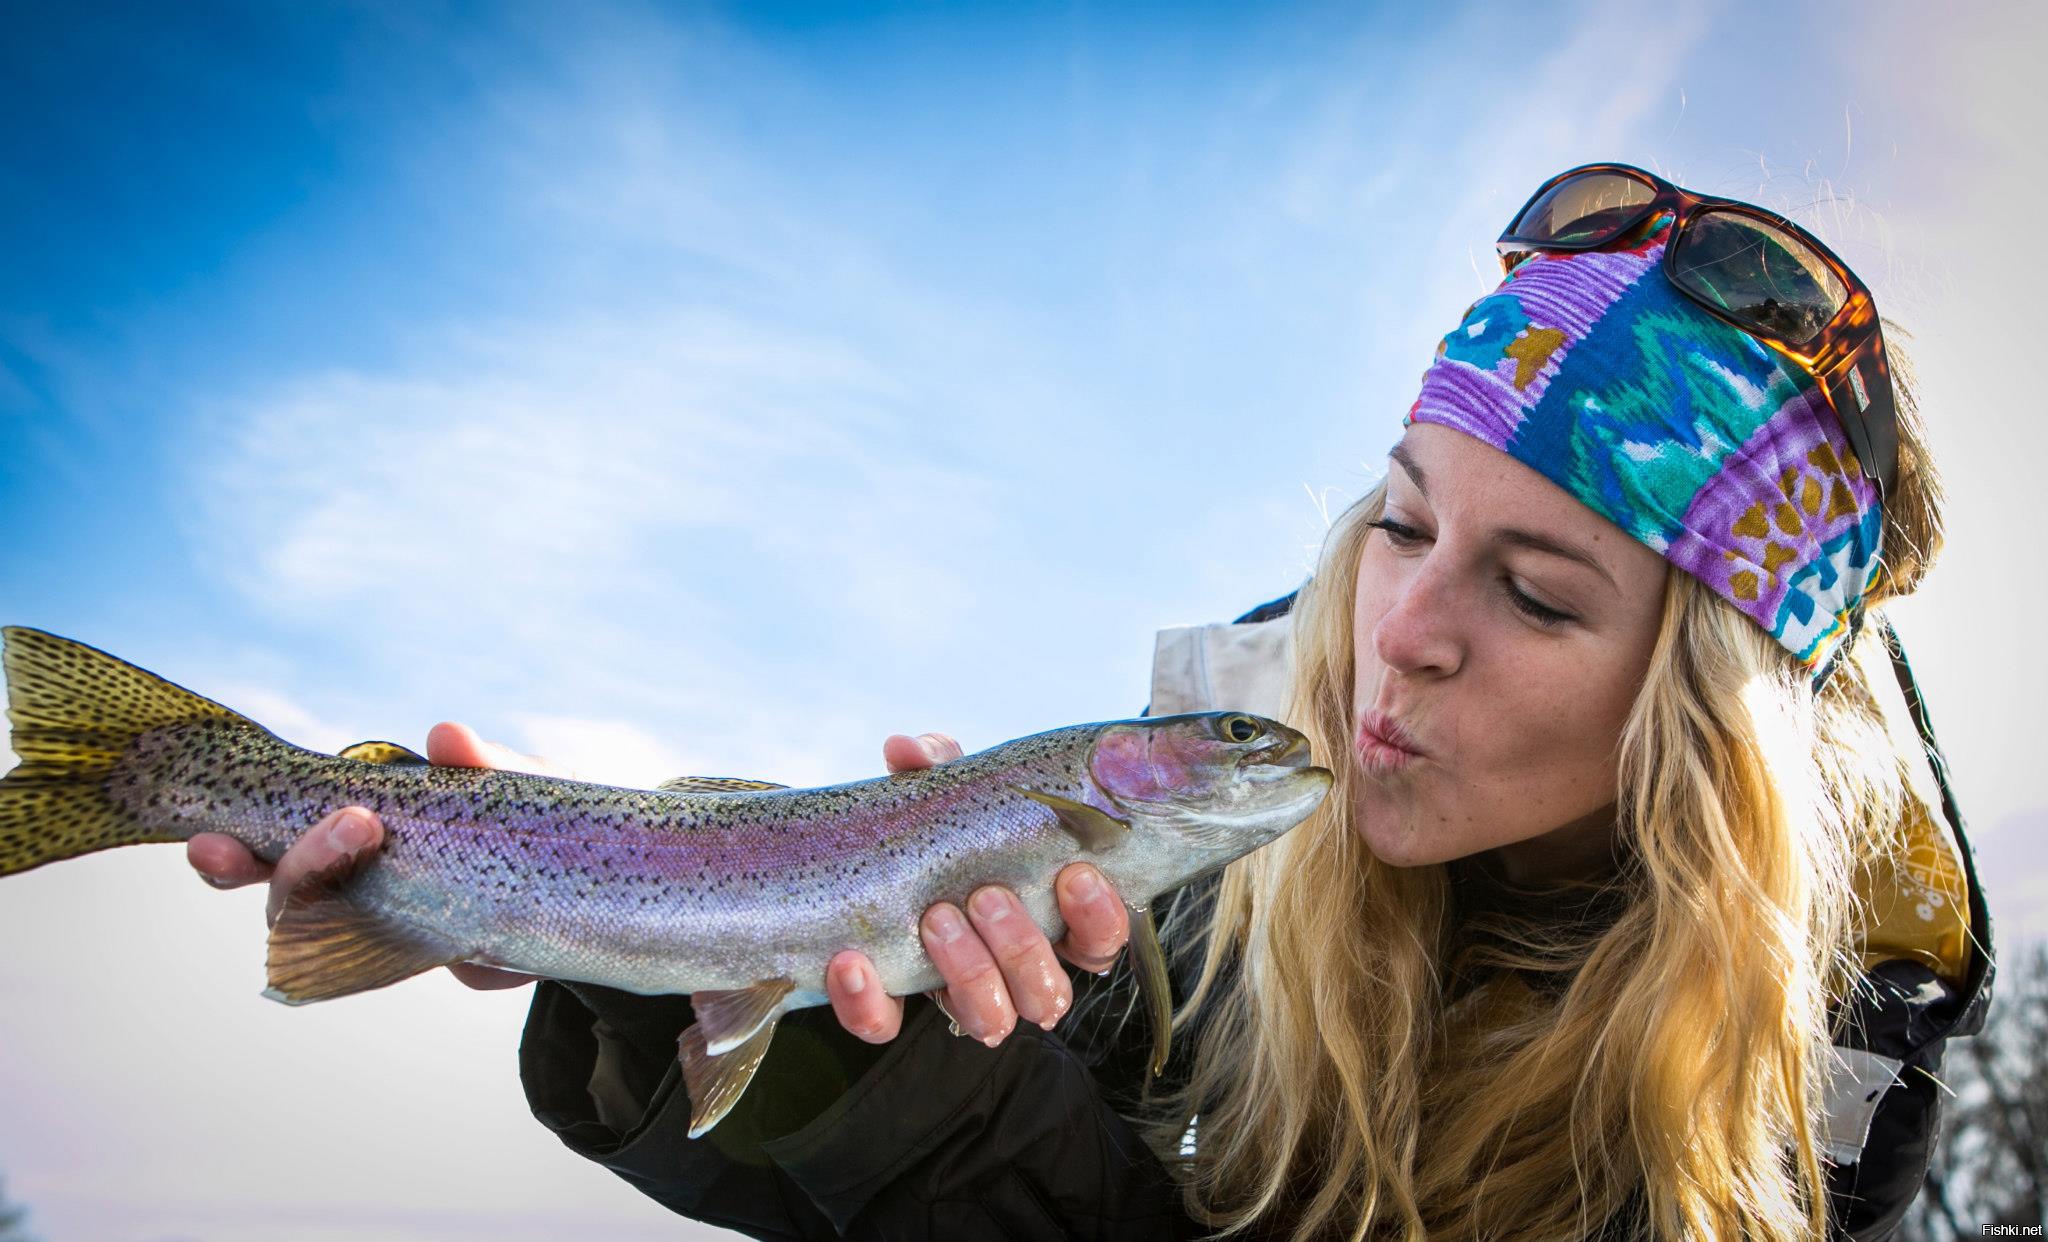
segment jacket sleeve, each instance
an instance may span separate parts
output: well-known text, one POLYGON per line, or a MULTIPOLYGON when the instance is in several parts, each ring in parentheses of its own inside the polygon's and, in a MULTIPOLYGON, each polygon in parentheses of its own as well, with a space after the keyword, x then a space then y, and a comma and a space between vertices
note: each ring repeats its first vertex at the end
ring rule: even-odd
POLYGON ((869 1045, 841 1031, 828 1008, 797 1011, 784 1019, 754 1081, 732 1113, 700 1140, 686 1137, 690 1105, 674 1060, 674 1036, 692 1020, 686 997, 645 998, 601 988, 543 982, 538 987, 521 1046, 521 1076, 534 1114, 569 1146, 676 1212, 764 1239, 847 1237, 1174 1238, 1191 1234, 1168 1173, 1103 1096, 1085 1064, 1058 1036, 1024 1023, 996 1049, 950 1034, 944 1014, 922 997, 909 998, 903 1032, 887 1045, 869 1045))
POLYGON ((1988 980, 1979 977, 1958 988, 1916 961, 1883 962, 1867 972, 1848 1009, 1849 1019, 1836 1043, 1843 1071, 1830 1086, 1826 1125, 1832 1161, 1828 1175, 1832 1237, 1843 1242, 1884 1242, 1898 1235, 1903 1220, 1924 1183, 1941 1130, 1943 1089, 1939 1077, 1948 1040, 1980 1031, 1989 1002, 1988 980))

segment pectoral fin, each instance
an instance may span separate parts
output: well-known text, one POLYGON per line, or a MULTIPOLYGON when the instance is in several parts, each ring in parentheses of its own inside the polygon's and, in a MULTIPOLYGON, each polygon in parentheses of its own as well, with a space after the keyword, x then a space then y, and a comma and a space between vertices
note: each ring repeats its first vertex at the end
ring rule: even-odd
POLYGON ((707 1056, 723 1056, 748 1041, 759 1029, 776 1021, 781 1013, 781 1003, 794 988, 794 981, 785 976, 758 982, 746 988, 729 990, 702 990, 691 995, 691 1006, 697 1018, 695 1028, 701 1030, 707 1056))
POLYGON ((1172 1005, 1167 965, 1149 908, 1130 905, 1130 951, 1141 994, 1150 1016, 1153 1038, 1152 1055, 1148 1068, 1150 1075, 1159 1075, 1166 1065, 1171 1039, 1172 1005))
POLYGON ((266 997, 295 1005, 342 996, 381 987, 470 956, 462 947, 432 934, 377 918, 344 895, 341 890, 354 866, 346 862, 337 867, 308 877, 289 893, 268 941, 266 997))
POLYGON ((790 788, 784 784, 742 778, 720 777, 683 776, 664 781, 655 786, 655 790, 673 792, 739 792, 790 788))
POLYGON ((735 1105, 750 1082, 770 1046, 779 1014, 774 1014, 730 1051, 718 1056, 707 1052, 702 1023, 691 1025, 678 1039, 679 1061, 692 1108, 688 1137, 696 1139, 714 1127, 735 1105))
POLYGON ((372 740, 360 742, 347 747, 337 753, 337 757, 370 763, 407 766, 414 765, 424 766, 430 764, 426 758, 396 743, 372 740))
POLYGON ((1115 818, 1096 808, 1061 796, 1011 785, 1016 792, 1053 810, 1062 828, 1071 834, 1087 851, 1101 851, 1121 843, 1130 830, 1130 823, 1115 818))

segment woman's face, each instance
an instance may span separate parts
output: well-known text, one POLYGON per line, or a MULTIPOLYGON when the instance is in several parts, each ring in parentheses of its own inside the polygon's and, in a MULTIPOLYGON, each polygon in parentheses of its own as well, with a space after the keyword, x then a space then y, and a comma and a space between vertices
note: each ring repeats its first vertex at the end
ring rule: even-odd
POLYGON ((1469 435, 1433 424, 1413 424, 1393 450, 1383 525, 1363 545, 1355 602, 1354 757, 1365 779, 1355 782, 1357 822, 1376 856, 1398 867, 1437 863, 1490 851, 1510 879, 1560 878, 1592 871, 1608 858, 1621 730, 1646 673, 1661 617, 1667 561, 1525 465, 1469 435))

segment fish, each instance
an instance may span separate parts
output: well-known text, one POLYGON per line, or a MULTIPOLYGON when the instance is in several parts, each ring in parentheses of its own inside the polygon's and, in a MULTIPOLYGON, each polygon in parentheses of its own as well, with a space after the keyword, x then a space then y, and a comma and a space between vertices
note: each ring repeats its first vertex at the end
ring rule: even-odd
POLYGON ((328 812, 356 804, 377 812, 386 833, 379 853, 351 868, 307 877, 286 896, 266 946, 266 996, 294 1005, 379 989, 445 964, 474 963, 647 995, 688 994, 695 1021, 677 1037, 694 1139, 711 1130, 743 1095, 784 1013, 826 1003, 826 963, 845 948, 866 953, 890 995, 928 992, 944 986, 918 935, 922 911, 988 884, 1008 885, 1050 940, 1065 934, 1052 882, 1066 864, 1088 860, 1116 887, 1130 911, 1133 967, 1152 1026, 1151 1072, 1163 1069, 1171 1037, 1166 962, 1148 906, 1153 899, 1267 844, 1308 817, 1332 785, 1300 731, 1248 712, 1217 711, 1056 727, 926 769, 805 790, 745 777, 681 777, 641 790, 512 771, 436 766, 399 744, 368 740, 331 755, 295 746, 231 709, 88 645, 34 628, 0 627, 16 766, 0 778, 0 877, 104 849, 223 832, 272 863, 328 812))

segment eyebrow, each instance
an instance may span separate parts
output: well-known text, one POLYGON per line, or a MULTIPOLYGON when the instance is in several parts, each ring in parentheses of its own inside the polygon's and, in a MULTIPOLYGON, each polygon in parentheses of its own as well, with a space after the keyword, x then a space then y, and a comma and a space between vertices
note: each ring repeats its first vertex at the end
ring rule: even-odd
MULTIPOLYGON (((1499 528, 1493 533, 1500 542, 1554 555, 1583 564, 1601 575, 1615 591, 1620 590, 1612 575, 1588 552, 1574 545, 1559 542, 1540 533, 1514 528, 1499 528)), ((1390 457, 1403 467, 1424 497, 1428 498, 1426 474, 1403 444, 1396 444, 1390 451, 1390 457)))

